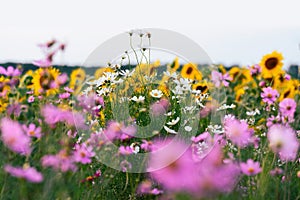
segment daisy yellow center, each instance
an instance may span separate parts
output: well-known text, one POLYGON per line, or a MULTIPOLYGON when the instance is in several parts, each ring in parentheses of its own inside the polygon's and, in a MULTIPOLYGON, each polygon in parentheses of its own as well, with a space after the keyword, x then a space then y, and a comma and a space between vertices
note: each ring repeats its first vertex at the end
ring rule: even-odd
POLYGON ((278 62, 278 59, 273 57, 268 59, 267 59, 265 63, 265 65, 268 70, 272 70, 273 69, 277 66, 278 62))

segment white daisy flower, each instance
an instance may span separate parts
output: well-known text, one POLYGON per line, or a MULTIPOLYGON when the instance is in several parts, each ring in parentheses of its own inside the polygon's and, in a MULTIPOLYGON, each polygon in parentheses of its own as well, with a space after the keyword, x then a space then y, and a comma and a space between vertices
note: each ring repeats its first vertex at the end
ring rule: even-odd
POLYGON ((166 126, 164 126, 164 129, 169 133, 173 134, 177 134, 177 132, 175 130, 171 129, 166 126))
POLYGON ((190 132, 192 129, 192 127, 190 126, 185 126, 184 129, 188 132, 190 132))
POLYGON ((157 89, 153 90, 150 92, 150 94, 151 96, 155 98, 161 98, 163 95, 162 91, 157 89))
POLYGON ((167 125, 173 126, 177 124, 179 122, 180 118, 178 116, 177 118, 172 120, 172 121, 167 123, 167 125))
POLYGON ((146 97, 142 96, 137 97, 135 96, 130 99, 130 100, 140 103, 144 102, 145 98, 146 97))

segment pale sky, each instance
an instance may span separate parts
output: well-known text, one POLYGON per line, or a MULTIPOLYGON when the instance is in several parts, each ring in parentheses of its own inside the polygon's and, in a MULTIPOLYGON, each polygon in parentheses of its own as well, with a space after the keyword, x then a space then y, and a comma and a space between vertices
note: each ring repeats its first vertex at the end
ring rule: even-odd
POLYGON ((55 38, 67 43, 66 53, 55 58, 56 63, 65 64, 82 64, 92 51, 103 42, 116 35, 135 28, 164 28, 178 32, 185 35, 199 44, 207 53, 215 63, 251 65, 259 62, 262 56, 275 50, 282 52, 285 58, 285 64, 300 64, 300 52, 299 48, 300 38, 300 2, 296 0, 279 1, 275 0, 253 0, 249 1, 235 0, 154 0, 150 1, 140 0, 83 1, 55 0, 48 1, 34 0, 11 0, 7 1, 1 0, 0 25, 0 62, 12 61, 27 62, 41 58, 42 55, 36 44, 55 38))

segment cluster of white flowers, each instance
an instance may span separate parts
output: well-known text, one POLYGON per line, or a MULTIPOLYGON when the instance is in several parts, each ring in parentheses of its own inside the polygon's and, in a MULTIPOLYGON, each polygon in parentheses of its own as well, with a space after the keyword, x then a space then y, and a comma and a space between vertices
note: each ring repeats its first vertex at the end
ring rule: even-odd
POLYGON ((185 91, 191 91, 191 80, 184 78, 180 78, 179 80, 175 79, 177 80, 174 80, 174 82, 176 85, 174 90, 171 91, 176 95, 180 95, 184 94, 185 91))
POLYGON ((138 96, 140 97, 135 96, 133 97, 129 100, 134 101, 136 101, 134 102, 140 103, 144 102, 145 98, 144 96, 138 96))
POLYGON ((236 105, 232 104, 230 105, 224 104, 218 108, 217 111, 223 110, 232 109, 236 107, 236 105))
POLYGON ((258 114, 259 116, 260 112, 256 107, 256 109, 252 111, 248 111, 245 113, 249 116, 254 116, 258 114))
POLYGON ((220 134, 224 133, 224 127, 223 129, 221 125, 208 125, 208 128, 207 129, 213 133, 216 134, 220 134))

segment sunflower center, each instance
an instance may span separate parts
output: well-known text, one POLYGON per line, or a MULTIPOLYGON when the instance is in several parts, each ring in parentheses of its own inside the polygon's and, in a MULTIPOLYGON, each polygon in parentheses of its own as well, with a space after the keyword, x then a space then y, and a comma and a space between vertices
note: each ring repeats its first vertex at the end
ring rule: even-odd
POLYGON ((289 89, 288 91, 284 93, 284 98, 288 97, 291 92, 289 89))
POLYGON ((265 65, 268 70, 272 70, 273 69, 277 66, 278 62, 278 59, 276 58, 270 58, 266 60, 265 65))
POLYGON ((190 75, 192 73, 193 69, 192 67, 189 67, 186 72, 186 74, 190 75))
POLYGON ((206 85, 204 86, 198 86, 197 85, 196 90, 200 90, 202 92, 206 91, 207 87, 206 85))
POLYGON ((50 85, 53 80, 54 82, 54 77, 50 74, 48 73, 46 73, 42 75, 40 79, 40 84, 43 89, 46 90, 50 89, 51 85, 50 85))

